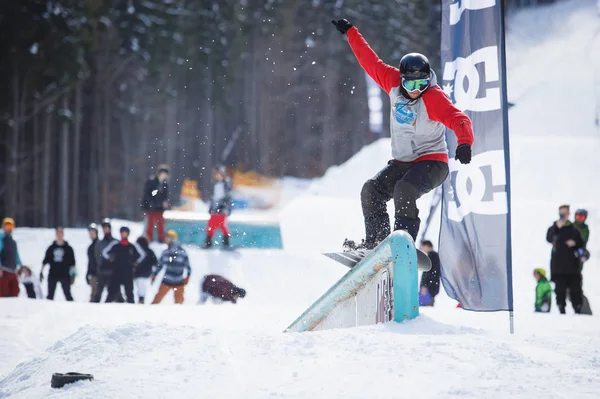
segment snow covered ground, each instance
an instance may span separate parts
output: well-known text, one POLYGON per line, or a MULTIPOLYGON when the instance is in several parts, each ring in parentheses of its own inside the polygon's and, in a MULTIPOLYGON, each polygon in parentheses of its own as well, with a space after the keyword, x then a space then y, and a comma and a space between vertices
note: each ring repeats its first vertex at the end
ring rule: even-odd
MULTIPOLYGON (((0 398, 101 398, 195 397, 236 398, 510 398, 597 398, 600 386, 600 317, 576 316, 569 307, 567 315, 532 313, 535 282, 530 274, 534 267, 547 267, 550 249, 544 235, 562 202, 589 209, 591 259, 584 268, 584 290, 597 314, 600 308, 600 210, 596 171, 600 169, 600 133, 594 124, 595 91, 587 79, 600 74, 600 66, 597 62, 600 23, 593 0, 570 0, 546 7, 535 19, 531 11, 518 12, 509 23, 508 50, 509 97, 516 105, 510 111, 513 196, 513 242, 516 334, 509 335, 507 313, 476 313, 455 309, 455 303, 442 292, 433 308, 421 308, 422 317, 410 322, 304 334, 285 334, 281 331, 347 270, 319 254, 320 250, 338 248, 342 238, 360 238, 363 234, 358 197, 362 182, 380 168, 390 154, 387 139, 371 144, 343 166, 331 169, 323 179, 314 182, 305 196, 292 200, 281 213, 285 250, 244 250, 237 254, 189 249, 194 277, 187 287, 184 306, 174 306, 169 296, 162 305, 88 304, 89 290, 81 274, 74 285, 75 303, 65 303, 59 288, 56 302, 13 299, 0 301, 0 398), (210 271, 226 275, 249 292, 238 304, 196 306, 200 275, 210 271), (50 388, 51 373, 71 371, 94 373, 95 381, 78 383, 57 391, 50 388), (584 80, 565 78, 561 71, 572 71, 571 62, 589 56, 590 62, 576 67, 585 74, 584 80)), ((38 270, 45 248, 52 241, 53 231, 41 229, 17 229, 15 233, 24 263, 38 270)), ((85 230, 66 229, 66 239, 75 247, 80 273, 84 273, 88 241, 85 230)), ((135 238, 142 232, 140 224, 114 221, 114 229, 128 223, 135 238)), ((435 226, 429 238, 436 238, 435 226)))

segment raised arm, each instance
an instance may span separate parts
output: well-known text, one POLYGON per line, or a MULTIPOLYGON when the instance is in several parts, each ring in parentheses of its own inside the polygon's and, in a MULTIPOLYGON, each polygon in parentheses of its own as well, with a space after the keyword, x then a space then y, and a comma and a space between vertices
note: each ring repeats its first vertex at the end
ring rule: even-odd
POLYGON ((370 77, 387 93, 393 88, 400 85, 400 73, 398 69, 390 65, 385 64, 370 47, 366 41, 358 31, 358 29, 352 25, 345 19, 331 21, 339 32, 347 36, 348 42, 358 61, 361 66, 370 77))

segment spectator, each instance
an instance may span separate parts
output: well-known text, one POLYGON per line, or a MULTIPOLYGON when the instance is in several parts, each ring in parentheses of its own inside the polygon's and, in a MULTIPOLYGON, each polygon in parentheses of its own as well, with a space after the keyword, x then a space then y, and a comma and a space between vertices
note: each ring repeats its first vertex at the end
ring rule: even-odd
POLYGON ((164 221, 163 212, 169 208, 169 188, 168 184, 169 172, 168 165, 159 165, 158 170, 155 176, 146 181, 144 188, 141 206, 146 217, 146 236, 149 242, 152 242, 154 229, 157 228, 158 241, 164 243, 164 221))
POLYGON ((50 264, 50 270, 48 274, 48 287, 47 300, 53 300, 57 284, 60 283, 66 300, 73 301, 70 288, 71 286, 71 277, 74 273, 76 263, 73 248, 64 239, 64 229, 58 226, 55 230, 56 238, 52 245, 49 246, 44 257, 40 273, 40 281, 43 281, 43 276, 44 266, 50 264))
POLYGON ((144 237, 140 237, 136 240, 139 247, 144 251, 145 255, 144 259, 136 266, 134 273, 134 284, 137 292, 139 304, 144 304, 146 291, 148 280, 151 276, 154 269, 158 267, 158 260, 153 250, 149 246, 148 240, 144 237))
POLYGON ((583 241, 581 235, 569 220, 570 208, 567 204, 559 206, 559 218, 547 231, 547 241, 552 244, 551 261, 551 279, 555 284, 555 289, 557 304, 561 314, 565 314, 567 289, 570 291, 570 299, 574 309, 575 313, 581 313, 583 300, 582 287, 582 277, 579 260, 574 253, 583 246, 583 241))
POLYGON ((93 302, 96 295, 97 289, 97 261, 95 253, 95 247, 98 240, 98 229, 96 224, 92 222, 88 227, 89 236, 92 241, 87 251, 88 261, 88 269, 86 275, 86 279, 87 283, 91 288, 90 302, 93 302))
POLYGON ((99 303, 102 298, 105 287, 108 291, 107 298, 111 298, 111 301, 124 302, 120 292, 116 293, 111 292, 113 285, 111 285, 111 280, 113 272, 112 264, 103 258, 102 253, 104 249, 114 242, 118 242, 112 235, 112 228, 110 219, 106 218, 101 223, 104 235, 103 239, 98 241, 94 247, 94 251, 97 269, 97 287, 95 296, 93 302, 99 303))
POLYGON ((429 256, 432 265, 430 270, 422 273, 420 288, 420 295, 423 299, 419 302, 421 306, 434 306, 434 301, 439 292, 440 280, 440 259, 438 253, 433 250, 433 244, 428 240, 424 240, 421 244, 421 250, 429 256), (430 301, 424 299, 425 298, 430 299, 430 301))
POLYGON ((111 302, 117 298, 115 294, 121 290, 121 286, 125 288, 125 293, 128 303, 135 303, 133 292, 133 277, 134 269, 145 257, 144 251, 135 243, 129 242, 128 238, 130 233, 130 229, 124 225, 120 229, 121 241, 113 240, 102 252, 102 257, 113 264, 112 268, 113 272, 111 279, 111 289, 109 289, 109 296, 106 302, 111 302))
POLYGON ((536 291, 535 312, 550 312, 551 308, 552 294, 552 288, 546 277, 546 271, 541 268, 537 268, 533 270, 533 275, 537 282, 536 291))
POLYGON ((585 223, 588 216, 587 210, 583 209, 578 209, 575 214, 575 221, 573 225, 579 232, 582 238, 583 242, 583 248, 587 248, 587 243, 589 239, 589 226, 585 223))
POLYGON ((199 304, 204 304, 209 297, 212 297, 213 303, 221 303, 229 301, 236 305, 238 298, 244 298, 246 294, 245 290, 236 286, 230 281, 223 277, 218 275, 206 275, 203 280, 201 286, 201 290, 199 304))
POLYGON ((161 255, 158 267, 153 273, 151 277, 151 282, 154 283, 156 277, 165 267, 165 273, 161 284, 152 304, 158 304, 171 289, 174 289, 175 304, 182 304, 184 300, 184 287, 188 284, 191 273, 191 269, 188 256, 186 252, 177 241, 178 237, 177 233, 172 230, 168 230, 166 237, 166 242, 168 247, 161 255), (187 276, 183 276, 187 270, 187 276))
POLYGON ((17 244, 13 238, 12 233, 15 227, 15 221, 11 218, 4 218, 2 223, 3 227, 3 231, 0 234, 0 297, 17 297, 20 293, 18 278, 16 273, 21 265, 17 244))
POLYGON ((207 233, 203 248, 208 248, 212 246, 212 239, 217 229, 221 230, 223 237, 223 247, 229 247, 230 243, 230 233, 227 224, 227 216, 231 214, 231 195, 232 185, 231 181, 227 176, 225 166, 219 166, 214 172, 213 187, 210 207, 209 209, 210 217, 207 226, 207 233))
POLYGON ((35 299, 43 299, 43 294, 41 288, 40 280, 33 274, 31 269, 26 266, 22 266, 18 272, 18 276, 20 281, 25 287, 28 298, 35 299))

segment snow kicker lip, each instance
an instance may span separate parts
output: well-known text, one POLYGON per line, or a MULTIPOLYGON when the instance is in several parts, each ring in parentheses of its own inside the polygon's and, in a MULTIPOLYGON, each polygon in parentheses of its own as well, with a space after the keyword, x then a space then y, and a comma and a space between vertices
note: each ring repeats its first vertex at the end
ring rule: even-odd
POLYGON ((68 384, 80 381, 86 380, 93 381, 93 374, 85 374, 73 372, 69 372, 67 373, 53 373, 51 380, 51 388, 61 388, 68 384))

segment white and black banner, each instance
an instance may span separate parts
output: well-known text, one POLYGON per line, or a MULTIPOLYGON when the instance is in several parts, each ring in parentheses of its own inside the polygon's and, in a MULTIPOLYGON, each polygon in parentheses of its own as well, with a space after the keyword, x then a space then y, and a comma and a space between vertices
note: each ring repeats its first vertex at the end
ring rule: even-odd
POLYGON ((510 184, 504 36, 502 0, 443 0, 442 19, 442 88, 454 104, 472 119, 475 138, 472 163, 464 165, 453 159, 457 140, 452 132, 448 132, 450 176, 443 185, 442 217, 439 248, 442 282, 447 294, 457 300, 464 309, 479 311, 513 310, 510 220, 510 184))

